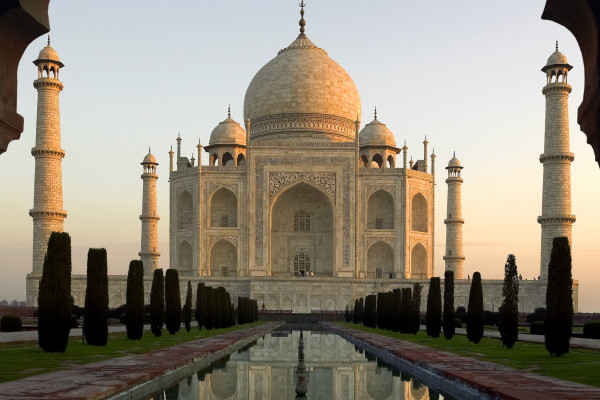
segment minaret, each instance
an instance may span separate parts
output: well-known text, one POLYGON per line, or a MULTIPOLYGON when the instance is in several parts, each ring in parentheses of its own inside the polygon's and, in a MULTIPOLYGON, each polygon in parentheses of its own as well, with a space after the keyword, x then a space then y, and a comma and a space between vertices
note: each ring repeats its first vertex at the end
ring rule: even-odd
POLYGON ((38 92, 36 138, 36 143, 31 152, 35 159, 34 196, 34 206, 28 213, 33 219, 33 274, 42 274, 44 260, 50 235, 52 231, 63 232, 63 221, 68 215, 63 209, 62 182, 62 173, 61 164, 65 154, 61 146, 59 100, 59 94, 64 85, 59 80, 59 70, 64 66, 55 50, 50 45, 50 40, 48 37, 48 45, 40 51, 38 59, 33 62, 38 68, 38 77, 33 84, 38 92))
POLYGON ((571 244, 571 237, 572 225, 575 221, 575 216, 571 214, 571 197, 570 166, 575 156, 570 152, 569 143, 568 98, 572 88, 567 82, 568 73, 573 67, 567 63, 566 57, 559 51, 557 43, 555 52, 549 57, 546 65, 541 70, 546 73, 547 82, 542 91, 546 98, 544 152, 540 157, 540 161, 543 165, 543 182, 542 215, 537 218, 542 227, 541 250, 541 261, 540 274, 542 279, 546 279, 548 274, 548 266, 554 237, 566 236, 571 244))
POLYGON ((142 222, 141 239, 141 249, 139 255, 143 263, 145 275, 152 275, 154 270, 158 268, 158 258, 160 254, 157 250, 157 244, 158 240, 157 233, 157 225, 159 218, 157 214, 156 183, 158 178, 156 171, 157 163, 155 157, 151 154, 149 148, 149 152, 144 158, 141 164, 143 167, 143 173, 141 177, 143 181, 143 196, 142 213, 139 218, 142 222))
POLYGON ((463 254, 462 233, 462 228, 464 221, 462 218, 461 193, 461 185, 463 181, 461 177, 461 169, 463 169, 459 161, 454 155, 447 166, 448 176, 446 182, 448 186, 447 203, 447 218, 443 221, 446 225, 446 251, 443 258, 445 261, 445 269, 449 271, 454 271, 454 279, 463 279, 463 262, 465 258, 463 254))

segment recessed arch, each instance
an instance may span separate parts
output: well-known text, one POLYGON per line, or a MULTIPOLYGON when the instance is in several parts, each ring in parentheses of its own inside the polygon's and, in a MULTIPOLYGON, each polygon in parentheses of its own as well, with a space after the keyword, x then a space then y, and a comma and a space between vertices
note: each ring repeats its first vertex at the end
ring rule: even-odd
POLYGON ((380 189, 372 194, 369 198, 367 204, 367 229, 394 229, 394 200, 390 193, 382 189, 380 189))
POLYGON ((417 193, 417 194, 413 196, 411 203, 411 229, 414 231, 424 232, 428 232, 428 208, 427 201, 421 193, 417 193))
POLYGON ((310 255, 303 251, 301 251, 294 255, 293 266, 293 272, 295 276, 304 276, 311 273, 311 262, 310 255))
POLYGON ((191 229, 193 225, 193 199, 190 193, 186 190, 181 192, 177 201, 177 229, 191 229))
POLYGON ((193 253, 191 244, 188 241, 184 240, 179 245, 177 249, 177 270, 184 272, 191 272, 193 263, 193 253))
POLYGON ((221 239, 210 248, 210 269, 213 276, 222 276, 226 277, 231 276, 237 276, 237 249, 229 240, 221 239))
POLYGON ((426 248, 420 243, 417 243, 413 248, 411 252, 411 275, 412 279, 427 279, 428 275, 428 257, 426 248))
POLYGON ((237 198, 231 190, 224 188, 222 188, 213 193, 210 199, 209 209, 210 211, 210 227, 219 227, 223 228, 230 227, 237 227, 237 198))
POLYGON ((368 366, 366 373, 366 390, 370 399, 377 400, 385 400, 393 398, 394 392, 393 393, 394 385, 392 373, 388 369, 377 366, 368 366))
POLYGON ((219 158, 217 153, 215 152, 210 155, 210 162, 209 160, 210 166, 218 166, 219 164, 219 158))
POLYGON ((394 157, 391 155, 389 155, 387 159, 387 164, 388 168, 395 168, 395 157, 394 157))
POLYGON ((301 181, 283 189, 274 200, 271 208, 270 221, 270 242, 271 276, 290 276, 294 274, 294 256, 300 251, 305 251, 310 257, 311 270, 315 275, 326 276, 333 276, 334 270, 334 211, 331 199, 320 189, 301 181), (302 231, 294 229, 294 219, 300 210, 309 215, 310 221, 309 230, 302 231))
POLYGON ((370 247, 367 252, 367 278, 388 278, 394 274, 394 251, 390 245, 382 241, 379 241, 370 247))
POLYGON ((237 368, 231 368, 227 366, 223 368, 214 370, 206 376, 210 379, 209 387, 212 394, 216 399, 234 399, 237 391, 237 368))

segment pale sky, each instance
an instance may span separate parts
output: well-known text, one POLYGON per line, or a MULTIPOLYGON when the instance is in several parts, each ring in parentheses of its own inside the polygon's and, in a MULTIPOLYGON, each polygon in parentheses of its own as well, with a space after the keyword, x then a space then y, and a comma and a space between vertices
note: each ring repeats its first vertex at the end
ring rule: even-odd
MULTIPOLYGON (((426 2, 309 0, 306 7, 306 35, 349 73, 360 91, 364 125, 372 120, 372 109, 377 106, 379 119, 391 129, 400 148, 405 140, 414 159, 422 158, 424 134, 437 155, 435 276, 443 275, 446 200, 445 167, 454 150, 463 165, 464 275, 480 270, 483 278, 501 279, 507 254, 515 253, 519 272, 528 280, 539 274, 541 193, 545 101, 541 91, 546 79, 540 70, 554 49, 555 40, 573 68, 568 77, 573 89, 570 100, 571 151, 576 155, 572 168, 572 202, 577 221, 573 227, 573 276, 580 282, 579 311, 599 311, 600 289, 598 237, 600 190, 600 170, 575 119, 584 86, 582 58, 574 37, 562 26, 540 19, 545 0, 496 2, 476 0, 426 2)), ((241 124, 244 94, 254 74, 298 35, 299 1, 173 1, 142 0, 92 2, 55 0, 50 2, 51 41, 65 66, 60 75, 65 90, 60 95, 62 143, 67 155, 62 164, 66 231, 72 235, 73 273, 84 273, 88 247, 107 247, 110 274, 125 274, 130 260, 138 257, 140 243, 142 187, 140 163, 150 146, 159 163, 158 200, 160 265, 168 268, 169 201, 168 184, 169 149, 180 131, 184 156, 191 156, 199 139, 206 145, 213 128, 227 116, 227 106, 231 103, 232 117, 241 124)), ((25 300, 25 275, 31 271, 32 222, 34 159, 29 152, 34 145, 37 94, 31 83, 38 75, 32 62, 48 40, 43 36, 29 46, 19 65, 18 111, 26 120, 21 139, 9 145, 8 152, 0 156, 0 180, 4 186, 0 202, 0 298, 25 300)))

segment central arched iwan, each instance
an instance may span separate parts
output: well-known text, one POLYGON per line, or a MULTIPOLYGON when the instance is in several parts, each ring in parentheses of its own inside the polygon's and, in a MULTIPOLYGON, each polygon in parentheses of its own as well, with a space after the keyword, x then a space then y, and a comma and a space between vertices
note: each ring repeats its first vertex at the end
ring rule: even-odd
POLYGON ((367 278, 388 278, 394 274, 394 252, 391 246, 383 241, 379 241, 371 246, 368 250, 367 255, 367 278))
POLYGON ((290 276, 294 274, 294 257, 301 251, 308 255, 310 249, 310 270, 314 275, 327 276, 333 276, 334 270, 334 230, 333 207, 331 201, 324 192, 304 182, 300 182, 281 193, 274 201, 271 211, 270 237, 271 259, 271 276, 290 276))

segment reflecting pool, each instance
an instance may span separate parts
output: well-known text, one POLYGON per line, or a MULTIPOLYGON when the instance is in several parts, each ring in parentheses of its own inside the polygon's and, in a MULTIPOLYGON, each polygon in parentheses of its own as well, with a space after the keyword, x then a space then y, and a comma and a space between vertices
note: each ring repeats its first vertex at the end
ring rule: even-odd
POLYGON ((206 399, 267 400, 296 399, 305 398, 311 400, 356 400, 365 399, 380 400, 405 399, 409 400, 452 399, 430 389, 409 375, 381 361, 337 335, 326 331, 303 331, 304 364, 308 373, 306 397, 297 397, 296 388, 298 377, 300 330, 283 330, 272 332, 246 348, 232 354, 200 372, 183 380, 178 384, 152 397, 153 400, 202 400, 206 399))

